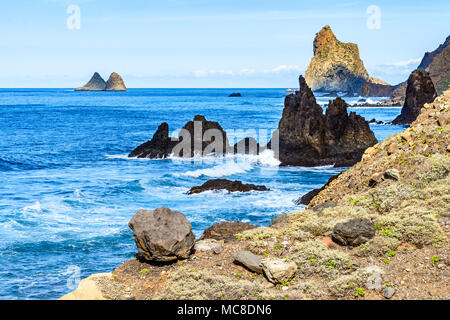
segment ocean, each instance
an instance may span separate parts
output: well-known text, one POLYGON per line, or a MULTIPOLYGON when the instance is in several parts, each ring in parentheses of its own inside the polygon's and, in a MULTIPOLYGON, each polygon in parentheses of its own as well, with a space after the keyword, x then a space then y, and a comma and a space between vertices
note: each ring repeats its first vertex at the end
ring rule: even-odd
MULTIPOLYGON (((94 273, 109 272, 137 252, 128 222, 139 209, 153 209, 163 206, 182 212, 192 224, 195 235, 199 237, 205 229, 214 223, 224 221, 240 221, 266 227, 276 215, 302 210, 303 206, 296 206, 294 200, 312 189, 320 187, 332 176, 347 168, 313 167, 280 167, 270 152, 255 156, 231 156, 224 158, 208 157, 189 160, 172 158, 155 160, 127 158, 127 154, 140 144, 150 139, 161 122, 168 122, 171 132, 177 130, 199 113, 209 120, 219 122, 226 131, 231 130, 239 138, 255 132, 261 139, 277 128, 283 109, 285 89, 131 89, 126 92, 75 92, 71 89, 0 89, 0 299, 56 299, 74 289, 79 279, 94 273), (244 193, 209 192, 193 195, 185 194, 189 189, 213 178, 224 178, 268 186, 272 191, 244 193), (238 98, 227 97, 231 92, 240 92, 244 97, 238 98)), ((370 120, 391 121, 400 113, 401 107, 376 108, 360 107, 350 109, 370 120)), ((401 126, 370 124, 379 142, 405 128, 401 126)), ((317 97, 318 102, 325 107, 330 97, 317 97)), ((351 105, 361 98, 345 98, 351 105)))

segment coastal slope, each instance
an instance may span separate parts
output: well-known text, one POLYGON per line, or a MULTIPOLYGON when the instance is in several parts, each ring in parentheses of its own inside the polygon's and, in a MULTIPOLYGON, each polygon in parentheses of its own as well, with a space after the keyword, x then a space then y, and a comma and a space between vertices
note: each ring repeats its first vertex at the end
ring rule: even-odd
MULTIPOLYGON (((417 119, 404 131, 394 135, 366 150, 361 161, 332 181, 314 197, 305 210, 275 218, 269 227, 236 230, 236 236, 230 239, 216 234, 214 240, 203 237, 195 246, 196 250, 188 259, 162 265, 135 259, 128 260, 113 271, 111 275, 96 282, 96 287, 105 299, 355 299, 359 300, 388 299, 435 299, 448 300, 450 296, 448 289, 450 212, 450 133, 450 89, 425 106, 417 119)), ((87 297, 80 292, 69 297, 87 297)), ((96 299, 99 295, 97 290, 92 290, 96 299)))

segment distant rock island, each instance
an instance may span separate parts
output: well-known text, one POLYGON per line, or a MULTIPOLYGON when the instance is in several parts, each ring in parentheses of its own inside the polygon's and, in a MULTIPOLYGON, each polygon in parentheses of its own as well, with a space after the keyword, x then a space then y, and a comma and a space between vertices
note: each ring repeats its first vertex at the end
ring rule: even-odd
POLYGON ((75 89, 75 91, 126 91, 127 89, 122 78, 118 73, 114 72, 111 74, 107 82, 105 82, 98 72, 95 72, 90 81, 83 86, 75 89))
POLYGON ((314 55, 305 73, 305 78, 308 85, 313 91, 324 91, 328 92, 337 91, 354 93, 352 92, 358 92, 366 81, 370 78, 368 73, 364 66, 363 61, 360 59, 358 46, 353 43, 343 43, 338 40, 331 29, 327 24, 316 36, 314 40, 313 49, 314 55))

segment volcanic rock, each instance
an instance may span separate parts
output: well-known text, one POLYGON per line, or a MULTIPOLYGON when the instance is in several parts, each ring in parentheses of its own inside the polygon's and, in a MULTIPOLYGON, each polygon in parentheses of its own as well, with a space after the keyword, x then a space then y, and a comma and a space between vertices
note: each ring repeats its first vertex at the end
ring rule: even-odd
POLYGON ((356 218, 340 223, 338 223, 334 226, 332 234, 332 240, 337 243, 344 246, 357 246, 362 244, 373 238, 375 234, 375 228, 373 222, 368 219, 356 218))
POLYGON ((177 138, 169 138, 169 128, 167 123, 163 123, 159 126, 157 131, 151 140, 139 146, 130 153, 128 157, 149 158, 163 158, 173 153, 178 157, 183 157, 187 158, 196 155, 204 155, 212 153, 219 154, 224 154, 230 149, 226 133, 217 122, 207 121, 205 117, 200 115, 196 115, 193 120, 188 122, 180 131, 177 138))
POLYGON ((106 88, 106 83, 99 73, 95 72, 91 79, 82 87, 76 88, 75 91, 104 91, 106 88))
POLYGON ((304 78, 299 76, 300 90, 294 94, 286 95, 282 118, 279 123, 278 131, 274 135, 269 145, 272 149, 276 150, 275 144, 278 136, 278 145, 279 159, 282 165, 317 166, 334 164, 336 166, 350 166, 359 161, 365 149, 377 143, 377 141, 366 120, 352 111, 348 116, 346 102, 340 98, 330 101, 325 116, 321 107, 317 104, 314 96, 304 78))
POLYGON ((417 69, 411 73, 407 82, 406 97, 401 113, 398 117, 394 119, 393 124, 411 124, 417 117, 424 104, 432 102, 437 96, 437 94, 433 83, 427 71, 417 69))
POLYGON ((242 97, 241 93, 232 93, 228 96, 231 97, 242 97))
POLYGON ((113 72, 106 83, 106 91, 126 91, 127 89, 121 76, 115 72, 113 72))
POLYGON ((188 258, 195 243, 195 237, 190 223, 182 213, 162 207, 152 211, 142 210, 138 211, 129 222, 129 226, 132 230, 138 250, 140 256, 149 261, 157 261, 161 262, 172 261, 180 258, 184 259, 188 258))
POLYGON ((248 154, 255 155, 259 154, 261 150, 259 144, 256 139, 255 139, 251 137, 249 138, 245 138, 236 143, 233 148, 235 154, 248 154))
POLYGON ((232 222, 222 222, 214 224, 205 230, 203 234, 200 238, 200 240, 206 239, 225 240, 227 241, 235 239, 235 235, 244 231, 251 229, 256 228, 256 226, 246 223, 234 221, 232 222))
POLYGON ((249 251, 239 250, 234 256, 234 260, 240 264, 241 264, 251 271, 262 274, 263 270, 261 264, 262 258, 256 255, 249 251))
POLYGON ((192 188, 188 191, 188 194, 195 194, 203 192, 210 190, 226 190, 230 192, 238 192, 261 191, 268 191, 269 189, 263 185, 245 184, 240 181, 233 181, 225 179, 212 179, 214 180, 209 180, 200 186, 196 186, 192 188))
POLYGON ((314 189, 304 195, 300 198, 295 201, 296 204, 299 205, 308 205, 315 196, 323 190, 333 181, 338 178, 338 176, 342 173, 339 173, 329 178, 329 179, 325 185, 320 188, 314 189))
POLYGON ((329 26, 327 25, 316 35, 313 46, 314 56, 311 61, 305 74, 306 81, 312 90, 323 91, 327 92, 334 91, 358 92, 364 83, 369 79, 369 75, 365 68, 362 60, 360 59, 358 45, 351 43, 343 43, 338 40, 329 26))

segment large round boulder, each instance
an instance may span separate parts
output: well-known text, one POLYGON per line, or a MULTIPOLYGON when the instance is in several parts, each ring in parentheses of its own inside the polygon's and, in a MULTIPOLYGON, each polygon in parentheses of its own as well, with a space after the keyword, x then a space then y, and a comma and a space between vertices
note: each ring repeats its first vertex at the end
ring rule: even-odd
POLYGON ((144 210, 138 211, 129 222, 129 227, 132 229, 139 254, 145 259, 149 261, 157 261, 164 262, 188 258, 195 243, 195 237, 190 223, 182 213, 170 210, 169 208, 162 207, 152 211, 144 210))
POLYGON ((337 243, 344 246, 357 246, 362 244, 368 241, 373 238, 376 232, 375 229, 374 224, 371 220, 362 218, 356 218, 344 222, 338 223, 334 226, 332 234, 332 240, 337 243))

